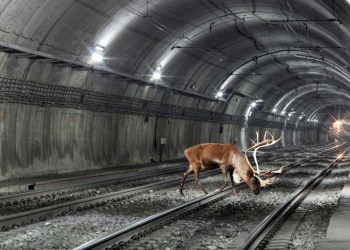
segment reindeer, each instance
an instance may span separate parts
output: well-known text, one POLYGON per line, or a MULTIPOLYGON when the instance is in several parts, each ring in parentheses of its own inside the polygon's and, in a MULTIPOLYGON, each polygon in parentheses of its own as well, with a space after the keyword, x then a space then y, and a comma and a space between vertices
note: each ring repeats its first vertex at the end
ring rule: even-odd
POLYGON ((237 182, 239 182, 241 178, 248 186, 251 191, 256 194, 260 194, 260 187, 265 187, 273 182, 273 178, 269 178, 265 180, 261 180, 260 176, 265 176, 274 173, 282 173, 282 168, 277 171, 271 171, 261 174, 257 163, 256 156, 257 150, 262 147, 270 146, 277 143, 281 138, 274 140, 274 138, 269 132, 265 132, 264 139, 263 141, 259 142, 259 135, 257 131, 257 137, 256 142, 252 140, 253 146, 245 150, 245 155, 242 154, 237 146, 233 144, 224 144, 208 143, 195 145, 185 150, 184 153, 189 163, 189 169, 184 173, 179 191, 183 195, 183 189, 184 181, 191 172, 194 172, 194 177, 197 184, 206 195, 207 193, 199 180, 199 173, 200 169, 205 170, 220 168, 224 179, 224 185, 218 190, 216 190, 217 193, 221 192, 228 184, 227 174, 229 171, 234 193, 237 194, 233 178, 237 182), (248 152, 253 152, 254 159, 257 166, 257 171, 254 170, 249 161, 247 155, 248 152), (271 139, 267 139, 267 134, 271 135, 271 139))

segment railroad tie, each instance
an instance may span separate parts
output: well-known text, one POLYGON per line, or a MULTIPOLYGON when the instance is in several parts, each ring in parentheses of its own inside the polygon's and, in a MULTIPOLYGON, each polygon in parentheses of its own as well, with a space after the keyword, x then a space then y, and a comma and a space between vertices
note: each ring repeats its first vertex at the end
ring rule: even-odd
POLYGON ((273 250, 282 250, 287 249, 287 247, 289 243, 297 229, 301 221, 304 217, 306 215, 307 209, 305 205, 300 205, 282 226, 278 232, 274 236, 268 244, 266 248, 264 249, 273 250))

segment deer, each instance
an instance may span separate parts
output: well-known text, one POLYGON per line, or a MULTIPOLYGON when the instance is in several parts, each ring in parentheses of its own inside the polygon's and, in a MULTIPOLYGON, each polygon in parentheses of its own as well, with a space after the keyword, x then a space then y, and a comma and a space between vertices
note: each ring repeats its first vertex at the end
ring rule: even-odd
POLYGON ((251 191, 256 194, 260 194, 260 188, 269 185, 273 182, 274 178, 268 178, 264 180, 260 177, 265 176, 269 176, 275 173, 282 173, 283 169, 273 170, 263 173, 260 171, 256 157, 258 149, 276 144, 281 138, 275 140, 273 135, 266 130, 263 141, 259 142, 259 134, 257 131, 257 139, 251 142, 254 144, 249 148, 245 150, 243 155, 237 145, 233 144, 204 143, 195 145, 186 149, 184 153, 189 163, 189 168, 184 172, 180 187, 180 194, 184 196, 183 189, 184 181, 190 173, 194 172, 194 178, 199 188, 207 195, 207 192, 202 185, 199 179, 199 170, 209 170, 217 168, 220 168, 224 179, 224 185, 214 193, 221 193, 228 183, 227 173, 230 173, 230 177, 234 193, 237 195, 235 184, 243 180, 248 186, 251 191), (256 171, 249 162, 247 154, 249 152, 253 152, 253 157, 257 167, 256 171), (269 140, 266 135, 271 135, 269 140))

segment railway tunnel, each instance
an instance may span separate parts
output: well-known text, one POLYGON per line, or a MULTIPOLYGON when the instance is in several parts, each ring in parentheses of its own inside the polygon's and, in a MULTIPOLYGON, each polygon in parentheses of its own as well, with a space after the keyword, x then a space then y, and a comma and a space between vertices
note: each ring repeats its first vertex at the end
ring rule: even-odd
MULTIPOLYGON (((203 205, 205 210, 202 225, 190 211, 177 224, 163 225, 169 232, 150 230, 120 244, 113 243, 112 249, 235 249, 250 239, 249 233, 261 223, 243 220, 244 229, 234 228, 237 240, 226 240, 228 233, 190 244, 185 235, 175 238, 177 234, 192 228, 191 236, 209 235, 230 219, 213 222, 211 218, 227 215, 228 211, 258 213, 260 201, 266 206, 274 204, 271 211, 279 206, 279 200, 292 194, 297 186, 312 179, 310 171, 332 169, 315 188, 322 188, 324 199, 314 198, 298 210, 302 222, 317 200, 318 218, 325 222, 318 236, 308 235, 308 240, 294 234, 276 249, 348 249, 349 238, 347 220, 349 159, 347 153, 349 149, 350 63, 350 0, 267 0, 132 0, 102 1, 80 0, 0 0, 0 194, 0 249, 74 249, 87 242, 125 227, 152 214, 204 196, 194 181, 185 184, 185 199, 180 196, 178 189, 183 173, 188 167, 184 154, 185 149, 197 144, 206 143, 234 144, 243 152, 254 142, 262 141, 266 131, 280 141, 257 152, 263 170, 283 167, 288 177, 277 174, 273 183, 254 196, 245 186, 237 196, 229 195, 222 205, 203 205), (33 215, 27 219, 5 222, 16 215, 104 194, 161 181, 176 183, 170 191, 160 191, 171 196, 159 199, 155 186, 145 191, 79 205, 70 204, 68 210, 57 214, 33 215), (88 212, 83 229, 66 233, 51 231, 65 221, 78 226, 80 214, 88 212), (141 214, 135 207, 150 207, 149 213, 141 214), (281 196, 268 197, 275 187, 281 196), (142 195, 144 200, 127 201, 142 195), (150 236, 152 231, 159 231, 155 239, 150 236), (102 213, 118 206, 117 211, 102 213), (91 222, 88 218, 105 220, 91 222), (166 179, 176 172, 174 179, 166 179), (50 221, 59 214, 58 221, 50 221), (46 245, 40 235, 51 244, 46 245), (147 177, 135 176, 140 172, 147 177), (297 170, 285 169, 297 166, 297 170)), ((223 180, 220 171, 210 178, 211 171, 201 171, 201 180, 211 196, 213 191, 222 185, 223 180)), ((257 216, 262 220, 270 213, 257 216)), ((248 159, 255 168, 251 154, 248 159)), ((91 245, 80 249, 93 249, 91 245)))

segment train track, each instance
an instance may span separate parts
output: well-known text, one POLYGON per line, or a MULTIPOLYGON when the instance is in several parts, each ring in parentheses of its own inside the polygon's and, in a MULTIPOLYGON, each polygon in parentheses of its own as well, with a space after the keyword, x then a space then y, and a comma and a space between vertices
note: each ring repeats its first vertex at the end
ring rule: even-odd
POLYGON ((39 190, 20 193, 9 195, 4 196, 0 197, 0 208, 5 206, 7 207, 16 206, 20 203, 24 204, 27 203, 32 203, 40 199, 47 198, 54 195, 62 195, 69 194, 88 189, 108 186, 109 185, 120 184, 133 181, 139 181, 158 176, 165 176, 172 174, 180 173, 184 171, 184 166, 174 167, 170 169, 164 169, 152 170, 137 172, 133 172, 110 174, 105 174, 91 175, 87 177, 73 178, 56 181, 52 181, 51 183, 46 182, 41 184, 39 190))
MULTIPOLYGON (((91 249, 121 249, 135 241, 152 233, 191 213, 195 213, 222 200, 233 193, 231 188, 226 188, 224 191, 218 194, 212 193, 190 201, 181 205, 153 215, 141 220, 104 237, 89 242, 76 248, 76 250, 91 249)), ((289 165, 284 167, 286 170, 311 161, 319 155, 312 155, 289 165)), ((333 161, 328 169, 332 169, 341 158, 335 160, 333 156, 333 161)), ((319 174, 319 176, 323 176, 329 171, 327 170, 319 174)), ((335 146, 332 150, 340 150, 339 146, 335 146)), ((332 162, 332 157, 328 157, 328 163, 332 162)), ((242 184, 238 188, 242 188, 246 185, 242 184)), ((317 185, 308 184, 308 187, 317 185)))
MULTIPOLYGON (((151 190, 158 190, 173 186, 177 186, 179 183, 179 178, 174 180, 170 180, 154 183, 149 184, 114 192, 104 194, 82 199, 76 200, 78 201, 67 202, 55 205, 37 209, 33 209, 25 212, 17 213, 8 216, 4 216, 0 217, 0 228, 4 231, 21 226, 23 226, 34 222, 43 221, 47 219, 65 215, 68 213, 75 211, 81 211, 91 209, 105 205, 121 201, 125 199, 129 199, 138 195, 149 192, 151 190)), ((203 173, 203 177, 206 177, 219 174, 218 170, 214 170, 203 173)), ((187 182, 193 181, 193 178, 190 178, 187 182)))
POLYGON ((281 227, 284 223, 291 215, 294 211, 316 186, 338 165, 338 160, 336 160, 326 168, 319 172, 315 177, 310 180, 303 186, 293 193, 293 194, 289 199, 276 209, 259 224, 249 235, 237 249, 240 250, 256 249, 259 250, 265 249, 273 237, 276 233, 281 227))
MULTIPOLYGON (((165 176, 172 174, 180 173, 184 172, 188 164, 177 167, 172 167, 168 169, 137 170, 109 172, 105 173, 83 176, 79 177, 61 178, 54 180, 37 182, 29 186, 33 186, 30 191, 6 195, 0 197, 0 209, 4 207, 12 207, 20 205, 18 204, 34 203, 41 199, 48 199, 53 196, 67 195, 88 189, 94 188, 105 187, 111 185, 135 181, 146 180, 146 179, 158 176, 165 176)), ((272 155, 268 155, 267 157, 263 156, 262 163, 269 160, 272 155)))
MULTIPOLYGON (((36 190, 20 193, 2 196, 0 198, 0 209, 4 207, 15 207, 21 204, 35 204, 41 199, 49 199, 53 196, 61 196, 68 195, 89 189, 110 186, 108 185, 121 184, 126 182, 139 181, 158 176, 166 176, 170 174, 182 173, 185 170, 183 166, 168 169, 162 169, 141 171, 133 170, 133 172, 127 171, 126 173, 114 172, 103 173, 101 174, 70 178, 59 179, 55 180, 38 182, 34 184, 36 190)), ((260 162, 262 163, 270 161, 277 155, 273 154, 260 155, 260 162)), ((285 159, 290 161, 292 159, 285 159)))

